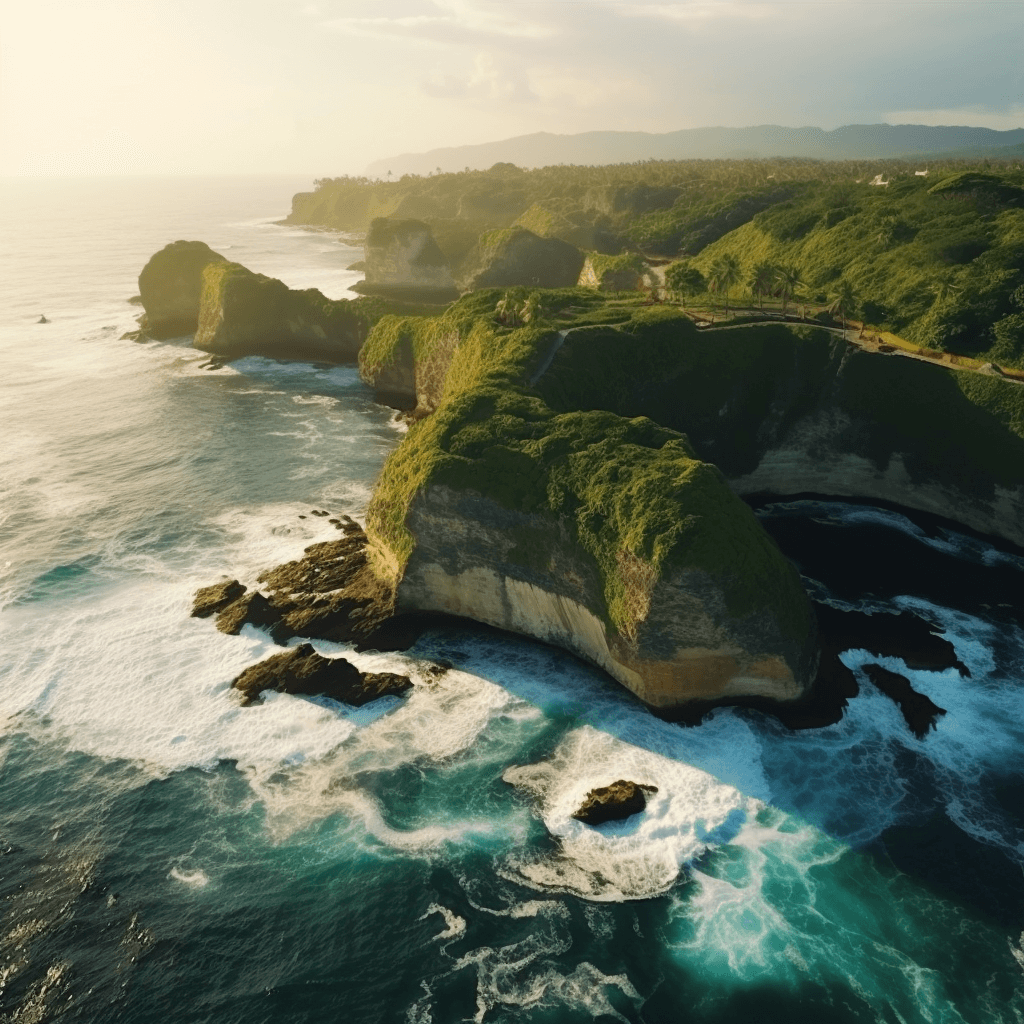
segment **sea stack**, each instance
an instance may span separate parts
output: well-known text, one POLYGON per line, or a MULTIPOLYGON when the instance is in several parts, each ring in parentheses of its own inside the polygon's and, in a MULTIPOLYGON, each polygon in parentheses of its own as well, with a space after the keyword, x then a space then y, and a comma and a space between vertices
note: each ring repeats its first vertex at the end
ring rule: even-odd
POLYGON ((145 311, 144 332, 156 340, 192 334, 197 328, 204 269, 211 263, 223 262, 225 258, 203 242, 179 240, 169 244, 152 256, 139 275, 139 293, 145 311))

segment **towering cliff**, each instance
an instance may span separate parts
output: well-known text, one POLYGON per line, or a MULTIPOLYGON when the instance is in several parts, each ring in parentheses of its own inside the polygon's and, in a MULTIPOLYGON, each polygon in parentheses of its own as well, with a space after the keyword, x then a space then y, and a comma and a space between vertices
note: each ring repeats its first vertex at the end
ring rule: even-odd
POLYGON ((791 701, 804 694, 814 673, 816 653, 813 617, 798 575, 715 468, 697 458, 684 437, 645 418, 625 418, 601 411, 554 412, 527 384, 560 339, 545 328, 509 330, 457 309, 428 327, 381 321, 365 346, 379 367, 409 351, 414 373, 431 357, 436 361, 429 401, 434 413, 415 424, 383 470, 366 520, 372 566, 394 588, 396 612, 447 612, 562 645, 603 668, 652 706, 673 711, 694 701, 762 697, 791 701))
POLYGON ((449 301, 458 296, 448 263, 427 225, 420 221, 377 218, 372 223, 365 241, 365 281, 356 289, 370 294, 411 295, 440 302, 449 301))

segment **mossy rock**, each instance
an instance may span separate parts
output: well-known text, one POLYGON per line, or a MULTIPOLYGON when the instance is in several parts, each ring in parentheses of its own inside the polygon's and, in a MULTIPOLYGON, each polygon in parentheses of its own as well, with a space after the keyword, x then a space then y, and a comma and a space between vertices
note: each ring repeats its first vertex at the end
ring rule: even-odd
POLYGON ((190 334, 197 330, 203 283, 203 272, 208 265, 225 261, 225 257, 215 252, 205 242, 179 240, 166 246, 151 257, 139 275, 139 298, 146 312, 146 332, 151 338, 162 339, 190 334))
POLYGON ((329 301, 317 289, 292 290, 279 280, 255 273, 235 262, 210 263, 204 270, 199 325, 194 341, 195 347, 227 359, 253 354, 282 358, 308 358, 342 363, 355 361, 368 329, 366 318, 353 303, 347 300, 329 301))

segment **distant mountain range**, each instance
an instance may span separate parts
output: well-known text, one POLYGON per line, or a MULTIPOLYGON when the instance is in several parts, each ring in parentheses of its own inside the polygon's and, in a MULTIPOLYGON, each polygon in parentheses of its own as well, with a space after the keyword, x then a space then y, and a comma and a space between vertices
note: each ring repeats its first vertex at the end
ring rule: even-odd
POLYGON ((541 132, 490 143, 436 149, 421 154, 403 154, 371 163, 366 172, 373 177, 385 177, 389 170, 395 178, 407 173, 427 174, 436 170, 486 169, 501 161, 528 168, 560 164, 600 165, 648 160, 801 157, 827 160, 891 158, 917 156, 973 156, 1014 157, 1024 155, 1024 128, 1002 131, 976 127, 877 124, 843 126, 828 132, 815 127, 792 128, 770 125, 741 128, 697 128, 664 133, 597 131, 565 136, 541 132))

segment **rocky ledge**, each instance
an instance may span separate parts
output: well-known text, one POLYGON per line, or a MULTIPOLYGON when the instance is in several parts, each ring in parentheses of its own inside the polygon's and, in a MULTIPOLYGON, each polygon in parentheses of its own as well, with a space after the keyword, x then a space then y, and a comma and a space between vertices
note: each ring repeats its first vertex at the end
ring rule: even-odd
POLYGON ((304 549, 303 557, 268 570, 256 577, 260 588, 251 590, 234 580, 201 588, 195 595, 192 615, 200 618, 216 614, 216 626, 221 631, 235 636, 246 623, 269 631, 274 640, 282 641, 299 636, 391 650, 406 646, 394 626, 394 588, 381 582, 367 565, 366 536, 361 527, 348 518, 339 524, 346 535, 341 540, 320 542, 304 549))

